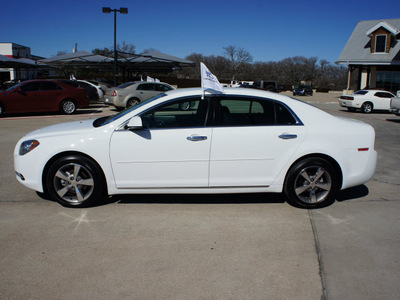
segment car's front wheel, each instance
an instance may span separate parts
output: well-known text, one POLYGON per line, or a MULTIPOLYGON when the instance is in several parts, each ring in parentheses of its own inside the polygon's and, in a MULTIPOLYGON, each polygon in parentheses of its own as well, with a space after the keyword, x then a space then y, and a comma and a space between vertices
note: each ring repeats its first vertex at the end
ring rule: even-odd
POLYGON ((76 106, 74 101, 71 99, 67 99, 62 101, 60 108, 61 113, 69 115, 69 114, 73 114, 76 110, 76 106))
POLYGON ((52 199, 67 207, 85 207, 91 205, 102 198, 105 193, 105 184, 100 167, 90 159, 80 155, 69 155, 60 158, 53 162, 48 171, 46 179, 46 183, 47 191, 52 199))
POLYGON ((336 169, 325 159, 316 157, 310 157, 296 163, 290 170, 287 175, 284 186, 284 194, 286 195, 288 203, 296 207, 311 208, 317 208, 327 206, 331 204, 335 201, 335 197, 339 188, 339 180, 336 169))
POLYGON ((363 113, 371 113, 373 109, 373 107, 372 103, 368 102, 364 102, 361 108, 361 109, 363 113))

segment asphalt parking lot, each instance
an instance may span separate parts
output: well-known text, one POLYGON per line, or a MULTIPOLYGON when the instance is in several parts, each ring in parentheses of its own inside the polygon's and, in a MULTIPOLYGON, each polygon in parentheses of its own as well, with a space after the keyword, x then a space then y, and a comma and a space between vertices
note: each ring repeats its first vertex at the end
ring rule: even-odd
POLYGON ((374 178, 365 185, 342 191, 332 206, 316 210, 304 210, 290 207, 280 195, 270 194, 212 195, 158 195, 113 197, 103 205, 86 209, 69 209, 42 198, 18 183, 14 176, 13 151, 16 142, 26 133, 41 127, 66 121, 94 118, 116 112, 108 107, 95 105, 72 116, 42 114, 38 115, 8 116, 0 119, 0 180, 1 184, 0 203, 0 299, 7 299, 396 299, 400 293, 400 195, 400 117, 386 113, 361 114, 348 112, 340 108, 336 99, 340 94, 318 94, 300 98, 336 115, 362 120, 372 125, 376 131, 376 148, 378 152, 378 166, 374 178))

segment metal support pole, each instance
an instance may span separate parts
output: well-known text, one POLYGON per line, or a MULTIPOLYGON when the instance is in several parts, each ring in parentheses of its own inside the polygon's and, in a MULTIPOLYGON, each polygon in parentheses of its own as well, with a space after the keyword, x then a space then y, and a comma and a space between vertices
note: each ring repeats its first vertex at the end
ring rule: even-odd
POLYGON ((103 13, 107 13, 114 12, 114 85, 116 85, 118 84, 117 79, 117 62, 118 58, 117 49, 116 36, 117 28, 117 12, 119 12, 122 14, 127 14, 128 12, 128 8, 122 8, 122 6, 119 10, 117 9, 112 9, 109 7, 103 7, 102 9, 103 13))
POLYGON ((114 85, 116 86, 118 85, 117 80, 117 54, 116 37, 116 27, 117 23, 116 21, 117 17, 116 12, 117 14, 117 10, 114 10, 114 85))

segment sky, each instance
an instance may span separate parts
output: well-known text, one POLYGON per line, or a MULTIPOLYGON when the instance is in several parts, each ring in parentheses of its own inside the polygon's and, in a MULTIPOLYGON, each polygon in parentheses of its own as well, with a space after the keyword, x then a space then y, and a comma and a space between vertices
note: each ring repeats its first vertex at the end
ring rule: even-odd
POLYGON ((0 42, 11 42, 29 47, 33 55, 48 57, 54 56, 60 51, 71 52, 77 42, 78 50, 91 51, 96 48, 113 47, 114 37, 114 14, 104 14, 101 7, 111 7, 111 9, 128 8, 128 15, 117 13, 117 42, 125 41, 136 46, 136 53, 141 53, 146 49, 152 48, 165 53, 182 58, 194 53, 206 55, 224 55, 223 47, 234 46, 247 50, 253 58, 253 62, 277 61, 294 56, 317 57, 333 63, 337 60, 352 32, 359 21, 400 18, 400 0, 378 1, 374 0, 354 1, 344 0, 328 1, 320 0, 302 1, 282 0, 278 1, 226 0, 168 0, 115 1, 105 0, 70 0, 66 1, 52 0, 0 0, 2 16, 0 20, 0 42))

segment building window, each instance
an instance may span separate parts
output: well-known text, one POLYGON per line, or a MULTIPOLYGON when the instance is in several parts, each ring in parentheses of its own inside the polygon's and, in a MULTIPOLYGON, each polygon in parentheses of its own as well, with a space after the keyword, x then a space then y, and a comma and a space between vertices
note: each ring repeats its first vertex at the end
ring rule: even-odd
POLYGON ((375 48, 375 53, 385 53, 386 51, 386 44, 387 36, 385 35, 376 35, 375 48))
POLYGON ((376 88, 381 89, 395 93, 399 90, 400 90, 400 71, 377 71, 376 84, 376 88))

